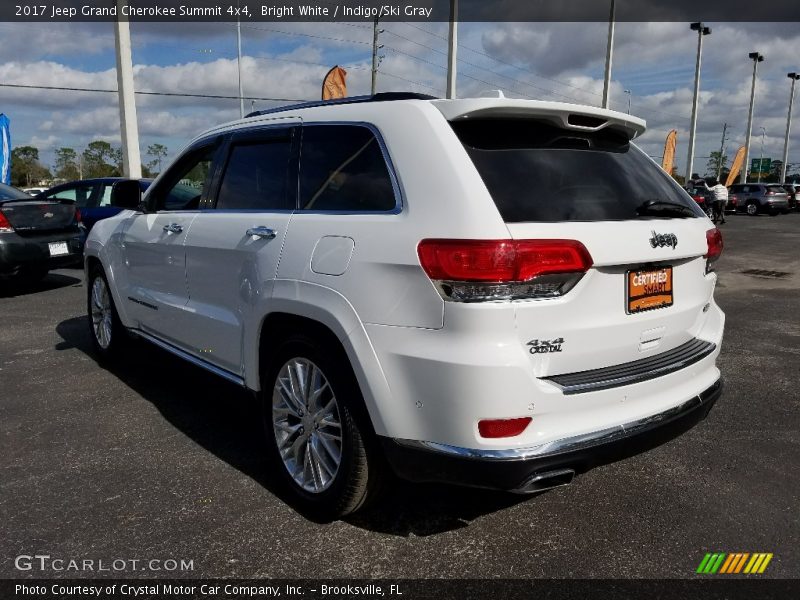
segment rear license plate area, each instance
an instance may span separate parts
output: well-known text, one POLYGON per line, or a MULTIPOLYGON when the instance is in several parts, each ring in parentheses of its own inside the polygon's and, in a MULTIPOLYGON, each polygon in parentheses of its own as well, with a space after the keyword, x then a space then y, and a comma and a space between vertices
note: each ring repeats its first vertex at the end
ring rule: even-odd
POLYGON ((626 314, 632 314, 672 306, 673 302, 673 269, 671 265, 663 267, 626 271, 626 314))
POLYGON ((60 242, 51 242, 48 244, 49 248, 49 252, 51 256, 60 256, 69 254, 69 250, 68 245, 66 241, 60 242))

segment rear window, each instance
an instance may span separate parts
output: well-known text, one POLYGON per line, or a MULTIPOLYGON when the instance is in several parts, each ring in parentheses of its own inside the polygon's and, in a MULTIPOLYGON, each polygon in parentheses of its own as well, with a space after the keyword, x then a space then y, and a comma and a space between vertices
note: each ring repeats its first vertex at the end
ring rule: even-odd
POLYGON ((702 216, 702 211, 687 193, 621 133, 610 129, 589 133, 563 129, 535 120, 492 119, 455 122, 452 126, 476 167, 506 222, 612 221, 642 218, 638 210, 649 203, 672 203, 687 207, 695 216, 702 216))
POLYGON ((786 188, 780 185, 769 185, 767 186, 766 186, 768 191, 773 191, 771 192, 782 194, 787 192, 786 188))

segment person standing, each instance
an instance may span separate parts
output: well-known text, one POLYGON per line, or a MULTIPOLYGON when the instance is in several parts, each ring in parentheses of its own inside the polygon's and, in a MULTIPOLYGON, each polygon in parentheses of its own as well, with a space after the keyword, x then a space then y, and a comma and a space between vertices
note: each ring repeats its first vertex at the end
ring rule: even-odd
POLYGON ((711 188, 711 192, 713 196, 713 214, 712 221, 716 224, 719 220, 721 224, 725 224, 725 210, 728 200, 728 189, 717 180, 714 178, 714 184, 711 188))

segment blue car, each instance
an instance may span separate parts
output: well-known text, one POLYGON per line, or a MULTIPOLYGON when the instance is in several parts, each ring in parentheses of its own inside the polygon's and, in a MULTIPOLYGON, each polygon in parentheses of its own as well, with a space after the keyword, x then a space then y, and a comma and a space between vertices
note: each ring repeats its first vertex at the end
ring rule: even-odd
MULTIPOLYGON (((118 177, 108 177, 75 181, 59 185, 37 195, 36 199, 57 200, 73 200, 80 210, 83 224, 89 231, 97 221, 116 215, 123 209, 111 205, 111 192, 114 184, 127 179, 118 177)), ((152 179, 138 179, 142 194, 153 181, 152 179)))

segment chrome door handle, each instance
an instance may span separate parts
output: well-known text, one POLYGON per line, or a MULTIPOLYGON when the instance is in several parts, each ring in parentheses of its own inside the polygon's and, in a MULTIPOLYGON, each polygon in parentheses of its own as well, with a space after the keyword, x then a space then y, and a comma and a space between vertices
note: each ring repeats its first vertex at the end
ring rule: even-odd
POLYGON ((264 226, 260 226, 247 229, 246 234, 247 236, 270 239, 274 239, 277 235, 275 230, 264 226))
POLYGON ((164 226, 163 230, 168 233, 177 234, 181 233, 183 230, 182 226, 176 223, 172 223, 164 226))

